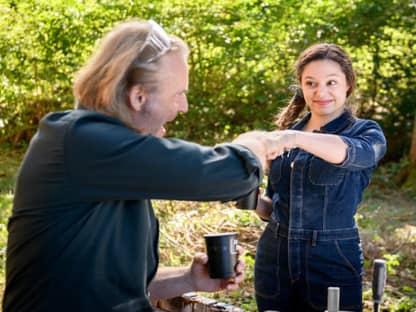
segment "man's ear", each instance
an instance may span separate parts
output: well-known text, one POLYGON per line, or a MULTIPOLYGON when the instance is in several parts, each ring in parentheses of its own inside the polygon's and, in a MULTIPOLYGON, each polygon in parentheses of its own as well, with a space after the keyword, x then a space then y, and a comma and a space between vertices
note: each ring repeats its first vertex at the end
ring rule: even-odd
POLYGON ((140 111, 147 98, 146 92, 142 86, 136 85, 131 88, 128 94, 128 96, 131 108, 136 111, 140 111))

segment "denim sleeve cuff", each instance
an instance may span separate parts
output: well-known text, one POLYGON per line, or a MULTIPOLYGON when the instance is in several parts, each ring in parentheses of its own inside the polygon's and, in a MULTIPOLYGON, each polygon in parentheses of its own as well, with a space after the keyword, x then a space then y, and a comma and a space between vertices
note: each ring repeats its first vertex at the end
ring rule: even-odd
POLYGON ((346 155, 345 159, 340 163, 335 165, 335 166, 343 168, 347 167, 352 163, 353 163, 355 158, 355 154, 353 146, 353 144, 349 138, 342 136, 340 136, 341 138, 347 146, 346 155))
POLYGON ((378 162, 384 154, 385 150, 385 144, 376 142, 372 144, 361 140, 354 139, 347 137, 341 136, 342 140, 347 144, 347 148, 346 157, 344 161, 336 166, 343 168, 349 168, 355 170, 361 170, 367 168, 372 168, 376 166, 378 162))

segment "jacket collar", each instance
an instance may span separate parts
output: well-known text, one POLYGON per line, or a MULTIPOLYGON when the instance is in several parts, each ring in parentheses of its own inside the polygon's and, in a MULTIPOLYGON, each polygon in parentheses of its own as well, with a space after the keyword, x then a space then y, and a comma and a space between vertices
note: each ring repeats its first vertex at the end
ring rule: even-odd
MULTIPOLYGON (((340 116, 326 124, 318 130, 313 131, 315 132, 328 133, 338 133, 347 128, 354 122, 354 117, 350 111, 348 110, 344 110, 344 111, 340 116)), ((291 127, 291 129, 298 130, 302 130, 310 118, 311 116, 311 112, 308 112, 302 119, 291 127)))

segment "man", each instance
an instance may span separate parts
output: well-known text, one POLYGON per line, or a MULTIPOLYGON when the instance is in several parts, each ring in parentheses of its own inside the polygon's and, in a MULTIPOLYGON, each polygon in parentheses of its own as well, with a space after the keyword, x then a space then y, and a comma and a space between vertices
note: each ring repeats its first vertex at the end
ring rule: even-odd
POLYGON ((158 270, 158 223, 149 199, 197 200, 202 201, 239 199, 260 185, 265 163, 276 156, 276 138, 272 133, 252 132, 241 135, 231 144, 224 144, 208 147, 176 139, 163 138, 166 132, 164 125, 188 109, 186 94, 188 87, 187 45, 178 38, 167 35, 161 27, 152 21, 131 21, 120 24, 104 37, 99 48, 77 75, 74 86, 77 108, 69 111, 50 113, 41 120, 38 131, 31 141, 18 175, 12 215, 10 219, 7 259, 6 287, 3 304, 3 311, 153 311, 149 300, 173 297, 189 291, 215 291, 226 288, 235 289, 244 278, 242 262, 237 268, 238 275, 235 279, 223 280, 209 279, 207 272, 207 255, 197 255, 189 268, 158 270))

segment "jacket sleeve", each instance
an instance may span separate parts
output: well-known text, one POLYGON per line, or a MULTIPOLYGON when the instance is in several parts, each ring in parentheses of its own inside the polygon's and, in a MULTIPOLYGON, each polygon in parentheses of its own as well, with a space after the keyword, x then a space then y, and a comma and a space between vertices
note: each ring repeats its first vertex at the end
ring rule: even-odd
POLYGON ((344 168, 348 170, 360 170, 368 168, 374 168, 386 152, 386 140, 382 130, 376 122, 369 120, 358 120, 352 131, 348 132, 344 135, 341 135, 341 137, 348 147, 347 150, 347 158, 340 164, 336 166, 344 168))
POLYGON ((223 201, 234 200, 247 194, 261 183, 263 174, 260 163, 253 153, 244 147, 234 144, 220 144, 213 147, 209 147, 177 139, 160 138, 151 135, 143 136, 127 128, 113 119, 114 122, 84 118, 77 121, 68 131, 65 142, 65 160, 67 173, 71 185, 78 185, 81 197, 89 200, 138 199, 150 198, 155 199, 198 200, 203 201, 218 200, 223 201))

